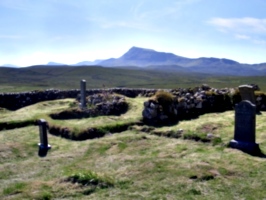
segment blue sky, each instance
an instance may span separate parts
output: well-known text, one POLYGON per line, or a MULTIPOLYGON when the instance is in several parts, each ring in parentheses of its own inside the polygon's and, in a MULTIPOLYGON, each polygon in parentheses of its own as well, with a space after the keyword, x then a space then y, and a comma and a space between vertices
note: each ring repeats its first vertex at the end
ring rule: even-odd
POLYGON ((12 64, 20 66, 27 66, 35 64, 44 64, 50 61, 71 64, 83 61, 91 61, 98 59, 117 58, 121 56, 133 46, 147 48, 165 52, 171 52, 177 55, 191 58, 206 57, 228 58, 243 63, 261 63, 266 62, 266 0, 138 0, 8 0, 0 0, 0 65, 7 64, 12 64))

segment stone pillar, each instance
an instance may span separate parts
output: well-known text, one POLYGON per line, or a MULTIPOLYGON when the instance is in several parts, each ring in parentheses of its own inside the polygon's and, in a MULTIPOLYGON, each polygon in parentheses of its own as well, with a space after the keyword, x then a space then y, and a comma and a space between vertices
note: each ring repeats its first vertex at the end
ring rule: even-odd
POLYGON ((81 91, 80 95, 81 93, 80 107, 81 109, 86 108, 86 80, 81 80, 80 85, 80 93, 81 91))
POLYGON ((42 119, 41 118, 38 122, 39 127, 40 143, 38 144, 41 150, 42 149, 50 149, 51 147, 48 143, 47 128, 47 124, 46 120, 42 119))

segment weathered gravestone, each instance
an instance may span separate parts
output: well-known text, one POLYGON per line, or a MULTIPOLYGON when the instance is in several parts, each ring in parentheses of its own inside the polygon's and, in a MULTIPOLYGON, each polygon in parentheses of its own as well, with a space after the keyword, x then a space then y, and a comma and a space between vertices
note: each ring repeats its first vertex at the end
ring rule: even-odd
POLYGON ((234 139, 230 141, 230 147, 239 149, 248 153, 255 154, 259 152, 259 146, 256 142, 256 135, 255 131, 256 123, 256 106, 248 100, 244 100, 235 106, 235 124, 234 139))
POLYGON ((80 103, 81 101, 80 106, 81 109, 86 108, 86 80, 81 80, 80 84, 81 98, 80 103))
POLYGON ((47 128, 47 124, 46 120, 42 119, 41 119, 39 120, 38 121, 39 129, 40 143, 38 143, 39 147, 39 156, 43 157, 46 156, 46 155, 48 151, 51 147, 48 143, 47 128))

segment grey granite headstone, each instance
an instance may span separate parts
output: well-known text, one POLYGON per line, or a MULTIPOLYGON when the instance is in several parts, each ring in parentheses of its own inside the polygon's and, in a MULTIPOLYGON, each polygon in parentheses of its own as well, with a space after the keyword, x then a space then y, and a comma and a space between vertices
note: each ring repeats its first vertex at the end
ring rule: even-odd
POLYGON ((81 80, 80 84, 81 98, 81 102, 80 107, 82 108, 86 108, 86 80, 81 80))
POLYGON ((240 87, 239 85, 239 90, 241 97, 242 101, 245 100, 249 101, 254 104, 255 104, 255 95, 254 91, 255 91, 253 87, 249 85, 241 85, 240 87))
POLYGON ((252 103, 250 101, 244 100, 235 106, 235 125, 234 138, 230 143, 230 147, 239 149, 249 153, 255 153, 259 148, 258 144, 256 142, 256 135, 255 131, 256 123, 256 106, 252 103))
POLYGON ((38 144, 41 150, 42 149, 50 149, 51 147, 48 143, 47 128, 47 124, 46 120, 42 119, 41 118, 38 122, 39 127, 40 143, 38 144))

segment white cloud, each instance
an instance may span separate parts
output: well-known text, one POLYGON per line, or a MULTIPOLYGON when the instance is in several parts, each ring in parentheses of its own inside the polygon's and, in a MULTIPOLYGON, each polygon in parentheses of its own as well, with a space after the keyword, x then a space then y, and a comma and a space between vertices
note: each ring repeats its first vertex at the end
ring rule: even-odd
MULTIPOLYGON (((86 19, 90 21, 99 24, 101 28, 108 28, 121 27, 158 32, 162 32, 162 27, 157 25, 159 20, 162 22, 159 24, 165 24, 161 21, 169 22, 170 20, 179 18, 182 14, 182 8, 190 4, 198 2, 203 0, 174 0, 176 1, 170 0, 161 1, 147 0, 139 0, 126 5, 128 6, 128 12, 125 12, 125 16, 119 19, 110 15, 106 16, 101 14, 103 13, 99 13, 86 19)), ((119 12, 123 12, 125 11, 117 11, 119 12)))
POLYGON ((258 39, 252 41, 255 43, 261 45, 266 45, 266 40, 256 40, 258 39))
POLYGON ((240 34, 236 34, 235 37, 236 39, 247 40, 251 39, 251 37, 247 35, 240 34))
POLYGON ((130 28, 134 29, 150 31, 157 32, 162 31, 159 29, 157 29, 152 26, 152 25, 144 23, 146 22, 141 22, 133 20, 111 20, 103 18, 88 18, 87 20, 94 23, 98 24, 101 28, 105 29, 121 27, 124 28, 130 28))
POLYGON ((178 0, 174 1, 170 0, 171 1, 156 1, 158 2, 150 1, 142 1, 134 7, 130 10, 132 10, 136 20, 142 20, 140 21, 147 20, 154 20, 162 18, 167 16, 168 17, 170 16, 175 18, 179 17, 182 12, 182 8, 186 7, 185 6, 198 2, 203 0, 178 0))
POLYGON ((240 40, 245 40, 253 43, 259 45, 264 45, 266 44, 265 40, 266 28, 266 18, 264 19, 253 18, 249 17, 244 17, 246 18, 212 18, 212 19, 208 21, 208 23, 216 27, 218 31, 232 35, 235 39, 240 40))
POLYGON ((219 30, 221 30, 229 32, 250 33, 262 34, 266 33, 266 19, 262 19, 246 17, 244 18, 212 18, 212 19, 208 21, 208 23, 214 26, 219 30))

